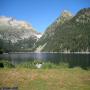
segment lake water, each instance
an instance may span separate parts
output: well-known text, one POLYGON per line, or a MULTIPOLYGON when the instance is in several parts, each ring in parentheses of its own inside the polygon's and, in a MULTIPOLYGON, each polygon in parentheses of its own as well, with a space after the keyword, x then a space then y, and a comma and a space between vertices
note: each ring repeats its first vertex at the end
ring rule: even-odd
POLYGON ((76 53, 38 53, 24 52, 19 53, 21 52, 17 53, 2 54, 0 55, 0 59, 7 59, 11 61, 13 65, 14 63, 14 65, 19 64, 27 61, 38 60, 49 61, 57 64, 61 62, 65 62, 69 63, 70 66, 78 66, 85 67, 90 66, 90 53, 86 54, 83 53, 83 54, 78 53, 80 54, 76 53))

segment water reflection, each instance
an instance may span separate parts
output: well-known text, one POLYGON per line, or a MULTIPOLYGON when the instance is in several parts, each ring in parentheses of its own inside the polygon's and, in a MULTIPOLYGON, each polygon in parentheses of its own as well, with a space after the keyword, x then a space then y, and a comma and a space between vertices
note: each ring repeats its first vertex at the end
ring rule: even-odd
POLYGON ((24 52, 26 53, 22 52, 24 53, 14 53, 4 54, 0 55, 0 59, 7 59, 11 60, 11 61, 14 65, 19 64, 23 62, 36 60, 40 60, 49 61, 57 64, 61 62, 64 62, 69 63, 70 68, 71 67, 78 66, 85 67, 90 66, 90 54, 79 54, 81 53, 78 54, 74 53, 76 54, 71 53, 65 54, 67 53, 36 53, 24 52))

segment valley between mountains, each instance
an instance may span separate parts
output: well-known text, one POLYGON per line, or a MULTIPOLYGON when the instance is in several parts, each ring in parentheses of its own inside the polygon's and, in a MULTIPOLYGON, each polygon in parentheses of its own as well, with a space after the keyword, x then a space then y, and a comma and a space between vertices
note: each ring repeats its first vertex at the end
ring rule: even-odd
POLYGON ((85 8, 78 11, 76 15, 73 15, 71 12, 67 11, 66 10, 62 12, 62 14, 58 17, 56 19, 51 25, 49 25, 43 34, 38 32, 33 28, 31 24, 28 24, 28 23, 24 21, 16 20, 15 18, 3 16, 0 17, 0 52, 20 52, 24 51, 37 52, 90 52, 90 8, 85 8))

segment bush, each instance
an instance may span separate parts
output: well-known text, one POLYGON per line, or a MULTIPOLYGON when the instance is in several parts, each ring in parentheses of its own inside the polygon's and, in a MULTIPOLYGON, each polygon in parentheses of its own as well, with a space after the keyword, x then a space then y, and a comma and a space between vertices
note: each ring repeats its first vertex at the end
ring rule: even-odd
POLYGON ((66 63, 62 63, 56 64, 49 62, 47 62, 43 64, 42 67, 42 68, 47 69, 55 68, 53 69, 58 68, 56 69, 64 68, 68 68, 70 66, 66 63))
POLYGON ((41 64, 43 65, 39 68, 44 69, 53 69, 58 68, 56 69, 64 68, 68 68, 70 66, 66 63, 55 64, 50 62, 45 62, 37 60, 33 61, 30 61, 22 63, 16 66, 20 68, 25 68, 36 69, 38 67, 35 65, 40 64, 41 64))
POLYGON ((0 62, 0 68, 4 68, 4 66, 2 62, 0 62))
POLYGON ((0 50, 0 54, 3 54, 4 51, 1 49, 0 50))
POLYGON ((42 67, 43 69, 47 69, 56 68, 57 67, 54 63, 48 62, 47 62, 43 64, 42 67))
POLYGON ((69 68, 69 64, 67 63, 62 62, 61 63, 60 62, 58 66, 60 67, 58 68, 69 68))
POLYGON ((36 67, 34 63, 35 62, 25 62, 23 63, 22 63, 18 65, 17 66, 17 67, 22 68, 27 68, 36 69, 36 67))
POLYGON ((11 63, 11 62, 5 60, 1 60, 0 63, 0 68, 11 68, 16 67, 12 64, 11 63))

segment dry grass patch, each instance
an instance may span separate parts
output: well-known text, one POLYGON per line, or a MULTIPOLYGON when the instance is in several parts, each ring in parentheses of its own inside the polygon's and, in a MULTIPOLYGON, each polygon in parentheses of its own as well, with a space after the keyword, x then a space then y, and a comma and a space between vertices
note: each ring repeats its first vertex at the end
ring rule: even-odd
POLYGON ((90 90, 90 71, 86 71, 79 68, 71 69, 28 69, 22 68, 18 69, 20 68, 16 68, 14 69, 0 69, 0 87, 6 86, 10 87, 17 86, 19 87, 19 90, 90 90))

